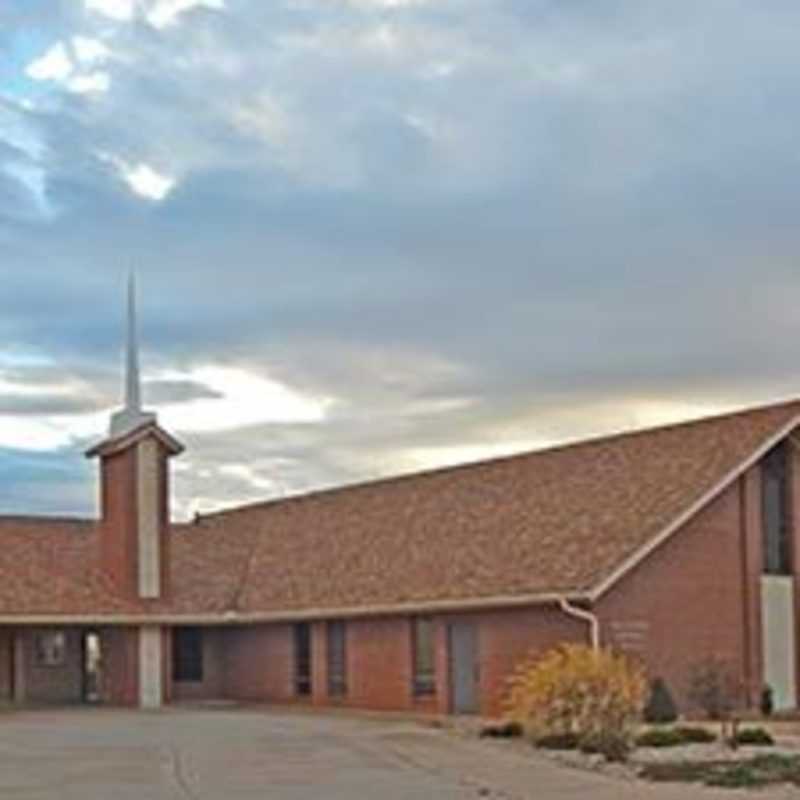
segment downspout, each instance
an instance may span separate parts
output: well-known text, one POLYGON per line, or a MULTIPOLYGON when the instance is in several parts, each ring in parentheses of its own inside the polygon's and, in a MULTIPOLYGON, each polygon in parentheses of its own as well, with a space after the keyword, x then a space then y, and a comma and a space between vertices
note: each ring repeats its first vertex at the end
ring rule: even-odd
POLYGON ((597 615, 584 609, 571 605, 566 597, 561 597, 559 603, 560 607, 563 612, 568 615, 586 622, 590 624, 590 636, 592 649, 596 652, 600 650, 600 623, 597 615))

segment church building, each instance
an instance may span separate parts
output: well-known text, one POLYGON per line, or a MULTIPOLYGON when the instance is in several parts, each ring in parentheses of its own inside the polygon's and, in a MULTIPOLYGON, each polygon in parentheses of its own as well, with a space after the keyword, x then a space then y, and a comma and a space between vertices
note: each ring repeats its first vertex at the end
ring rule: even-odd
POLYGON ((184 447, 141 405, 134 311, 131 307, 125 407, 112 418, 108 436, 88 452, 100 468, 100 518, 0 517, 0 698, 12 704, 97 703, 154 709, 170 703, 216 699, 443 713, 499 714, 509 673, 522 657, 566 641, 612 646, 644 661, 651 677, 663 678, 684 710, 690 706, 692 675, 705 663, 721 664, 741 706, 755 706, 768 686, 779 709, 794 709, 798 703, 797 576, 800 563, 800 402, 789 402, 662 428, 617 435, 519 455, 249 505, 174 524, 170 514, 170 462, 184 447))

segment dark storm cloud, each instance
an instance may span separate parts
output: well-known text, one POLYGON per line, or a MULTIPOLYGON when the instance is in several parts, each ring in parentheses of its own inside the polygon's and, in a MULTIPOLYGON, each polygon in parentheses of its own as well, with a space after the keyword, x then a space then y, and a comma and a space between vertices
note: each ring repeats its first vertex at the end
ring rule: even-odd
MULTIPOLYGON (((151 404, 213 400, 220 392, 192 379, 191 370, 207 364, 228 365, 283 382, 300 393, 335 399, 323 423, 185 434, 190 446, 176 483, 182 510, 381 475, 413 466, 416 451, 550 440, 635 424, 647 403, 708 408, 796 393, 800 238, 795 221, 800 170, 795 149, 800 117, 796 36, 800 10, 794 2, 573 2, 456 0, 399 5, 364 0, 291 3, 228 2, 225 11, 195 9, 161 30, 146 21, 149 0, 130 23, 119 23, 70 3, 0 11, 0 58, 20 44, 8 31, 34 31, 45 49, 78 36, 102 39, 111 55, 88 68, 109 74, 109 92, 90 95, 39 82, 33 104, 11 103, 0 117, 0 162, 17 168, 0 174, 0 336, 5 345, 50 357, 56 377, 84 387, 86 410, 115 404, 124 275, 134 266, 141 277, 143 358, 150 371, 184 371, 186 378, 153 378, 146 387, 151 404), (176 182, 161 201, 136 194, 127 181, 141 164, 176 182), (20 176, 19 164, 43 170, 46 204, 20 176)), ((52 413, 48 399, 6 396, 0 414, 52 413)))

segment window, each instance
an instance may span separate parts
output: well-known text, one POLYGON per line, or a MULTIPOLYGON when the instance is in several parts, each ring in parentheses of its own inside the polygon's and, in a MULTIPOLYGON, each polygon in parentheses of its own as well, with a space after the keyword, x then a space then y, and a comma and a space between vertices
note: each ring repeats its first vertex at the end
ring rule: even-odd
POLYGON ((309 623, 299 623, 294 625, 294 666, 295 672, 294 679, 296 696, 307 696, 311 694, 311 628, 309 623))
POLYGON ((764 546, 764 571, 769 574, 791 575, 791 536, 792 532, 791 519, 791 507, 789 485, 789 468, 787 448, 782 443, 769 452, 762 462, 762 511, 764 546))
POLYGON ((173 679, 177 682, 203 682, 203 633, 201 628, 193 627, 174 628, 173 639, 173 679))
POLYGON ((417 617, 412 620, 413 693, 416 697, 435 694, 435 676, 434 633, 433 619, 426 617, 417 617))
POLYGON ((66 634, 62 631, 43 631, 37 633, 35 639, 35 662, 37 666, 50 667, 56 667, 64 665, 66 658, 66 634))
POLYGON ((342 621, 329 621, 327 625, 327 658, 328 692, 331 697, 341 697, 347 695, 347 662, 346 639, 346 623, 342 621))

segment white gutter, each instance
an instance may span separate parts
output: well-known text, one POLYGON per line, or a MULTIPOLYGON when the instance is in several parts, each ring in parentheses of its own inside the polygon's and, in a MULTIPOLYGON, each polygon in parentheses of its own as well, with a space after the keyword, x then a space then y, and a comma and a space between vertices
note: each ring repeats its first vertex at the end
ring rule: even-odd
POLYGON ((559 603, 561 610, 568 615, 586 622, 590 624, 590 636, 592 649, 596 652, 600 650, 600 624, 597 615, 584 609, 571 605, 566 597, 561 597, 559 603))
MULTIPOLYGON (((542 593, 534 595, 500 596, 455 600, 424 601, 386 605, 373 605, 330 608, 325 607, 271 612, 240 612, 229 610, 213 613, 181 614, 155 611, 149 614, 137 614, 125 613, 70 615, 66 614, 12 615, 0 613, 0 626, 11 625, 151 625, 155 624, 174 625, 241 625, 259 623, 274 623, 346 618, 366 618, 380 616, 403 616, 411 614, 455 613, 463 611, 485 611, 554 604, 566 598, 563 594, 542 593)), ((577 592, 568 596, 570 600, 589 601, 588 595, 577 592)))

